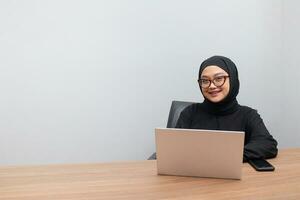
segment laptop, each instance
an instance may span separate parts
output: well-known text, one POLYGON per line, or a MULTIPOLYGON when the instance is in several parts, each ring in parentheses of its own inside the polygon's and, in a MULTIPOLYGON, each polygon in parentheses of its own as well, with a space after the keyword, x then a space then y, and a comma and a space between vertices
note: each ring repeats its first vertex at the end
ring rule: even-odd
POLYGON ((188 176, 217 178, 234 179, 241 179, 242 173, 243 154, 244 142, 244 132, 236 131, 204 130, 194 129, 157 128, 155 130, 157 165, 158 175, 167 175, 188 176))

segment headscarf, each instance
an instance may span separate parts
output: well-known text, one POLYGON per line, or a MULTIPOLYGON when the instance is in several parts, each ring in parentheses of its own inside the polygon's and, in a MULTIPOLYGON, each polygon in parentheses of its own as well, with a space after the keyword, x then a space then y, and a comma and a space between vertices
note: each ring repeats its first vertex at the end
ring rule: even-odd
MULTIPOLYGON (((199 73, 199 80, 200 80, 203 70, 208 66, 214 65, 219 67, 221 68, 228 73, 230 82, 230 86, 228 95, 222 100, 219 102, 215 103, 210 101, 204 97, 205 98, 202 104, 203 109, 208 112, 214 114, 220 115, 224 115, 229 114, 235 112, 238 108, 239 105, 236 99, 237 94, 238 96, 239 89, 239 85, 238 72, 235 64, 229 58, 222 56, 213 56, 203 61, 200 66, 199 73)), ((202 88, 200 87, 203 96, 202 88)))

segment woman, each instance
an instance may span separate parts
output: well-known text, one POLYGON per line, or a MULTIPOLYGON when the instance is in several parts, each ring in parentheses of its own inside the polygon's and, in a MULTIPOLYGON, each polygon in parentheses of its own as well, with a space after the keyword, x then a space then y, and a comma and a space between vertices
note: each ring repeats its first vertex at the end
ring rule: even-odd
POLYGON ((203 103, 192 104, 183 110, 177 122, 176 128, 197 129, 223 130, 238 131, 244 131, 245 133, 244 160, 259 158, 271 158, 277 156, 277 142, 269 133, 257 111, 249 107, 239 105, 236 99, 239 89, 238 71, 234 63, 228 58, 221 56, 213 56, 204 61, 200 66, 198 82, 204 99, 203 103))

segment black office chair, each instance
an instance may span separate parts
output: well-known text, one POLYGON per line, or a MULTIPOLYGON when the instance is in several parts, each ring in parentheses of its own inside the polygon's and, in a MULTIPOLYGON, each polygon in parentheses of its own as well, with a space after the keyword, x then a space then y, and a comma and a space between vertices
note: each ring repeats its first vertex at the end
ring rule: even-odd
MULTIPOLYGON (((167 124, 167 128, 175 128, 176 125, 179 117, 182 111, 188 106, 194 103, 194 102, 175 101, 174 101, 173 100, 171 106, 170 110, 167 124)), ((147 159, 150 160, 155 160, 156 158, 156 153, 154 153, 147 159)))

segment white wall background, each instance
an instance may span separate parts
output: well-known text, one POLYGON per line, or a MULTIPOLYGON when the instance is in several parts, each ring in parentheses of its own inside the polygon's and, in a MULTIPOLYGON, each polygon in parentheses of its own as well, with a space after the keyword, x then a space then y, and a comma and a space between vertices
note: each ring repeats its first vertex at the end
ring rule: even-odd
POLYGON ((280 67, 282 75, 284 81, 283 88, 281 92, 282 105, 283 109, 282 122, 281 129, 282 127, 280 140, 282 144, 292 146, 300 146, 300 116, 299 118, 300 109, 299 105, 300 99, 300 95, 299 91, 300 85, 300 80, 299 76, 300 72, 300 26, 299 27, 300 14, 299 10, 300 6, 300 1, 294 0, 283 0, 283 42, 282 55, 283 59, 282 66, 280 67))
POLYGON ((158 0, 153 1, 123 0, 104 1, 88 0, 17 1, 1 0, 0 5, 0 152, 0 164, 37 164, 87 162, 101 162, 117 160, 144 160, 155 150, 154 137, 154 128, 166 125, 171 100, 203 101, 196 82, 199 64, 206 58, 216 54, 228 56, 237 64, 240 74, 241 86, 239 98, 240 103, 258 109, 270 131, 279 142, 279 147, 300 146, 299 139, 295 140, 295 131, 299 132, 296 102, 300 99, 297 87, 297 66, 299 47, 299 28, 294 29, 300 16, 297 12, 297 1, 265 0, 190 1, 158 0), (287 72, 282 69, 293 69, 287 72))

